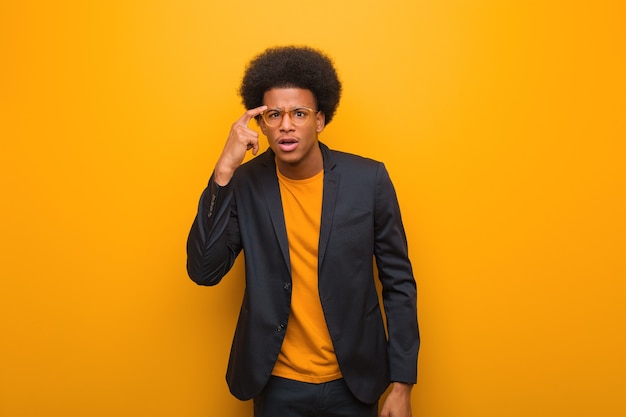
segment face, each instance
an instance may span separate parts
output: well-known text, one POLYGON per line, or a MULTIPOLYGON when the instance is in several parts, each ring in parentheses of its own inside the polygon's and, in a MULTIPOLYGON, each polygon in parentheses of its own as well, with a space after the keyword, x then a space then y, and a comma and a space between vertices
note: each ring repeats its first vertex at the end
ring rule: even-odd
POLYGON ((324 115, 317 111, 316 100, 310 90, 295 88, 276 88, 267 91, 264 95, 263 104, 270 109, 279 109, 286 112, 298 108, 311 108, 313 112, 306 122, 301 125, 294 124, 292 118, 285 113, 277 126, 268 126, 262 117, 260 121, 260 127, 263 133, 267 136, 270 148, 274 151, 278 168, 283 175, 295 179, 302 179, 312 177, 323 169, 323 161, 321 151, 318 144, 318 134, 324 129, 325 123, 324 115))

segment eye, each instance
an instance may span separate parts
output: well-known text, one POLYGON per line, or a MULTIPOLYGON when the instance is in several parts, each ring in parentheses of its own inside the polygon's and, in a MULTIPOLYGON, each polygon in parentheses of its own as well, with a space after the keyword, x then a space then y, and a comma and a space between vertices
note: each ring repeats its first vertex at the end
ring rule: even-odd
POLYGON ((278 110, 270 110, 266 112, 265 117, 269 119, 271 119, 280 118, 281 114, 282 113, 278 110))
POLYGON ((304 109, 294 109, 293 112, 294 117, 299 118, 299 119, 306 118, 308 114, 308 111, 304 109))

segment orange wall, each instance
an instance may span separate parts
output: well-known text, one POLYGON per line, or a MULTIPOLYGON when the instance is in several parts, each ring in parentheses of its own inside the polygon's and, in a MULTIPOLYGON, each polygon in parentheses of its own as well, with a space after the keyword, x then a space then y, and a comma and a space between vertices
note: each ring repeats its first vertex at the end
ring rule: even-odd
POLYGON ((241 264, 218 288, 197 288, 185 274, 185 239, 201 193, 231 124, 243 111, 236 93, 245 62, 269 45, 306 42, 334 56, 346 89, 336 118, 321 137, 331 147, 385 160, 399 193, 420 291, 419 307, 423 338, 419 384, 414 391, 414 415, 426 417, 625 416, 626 170, 626 7, 624 2, 457 0, 321 1, 298 3, 174 1, 53 2, 0 0, 0 278, 0 417, 245 416, 252 406, 229 397, 223 376, 242 291, 241 264))

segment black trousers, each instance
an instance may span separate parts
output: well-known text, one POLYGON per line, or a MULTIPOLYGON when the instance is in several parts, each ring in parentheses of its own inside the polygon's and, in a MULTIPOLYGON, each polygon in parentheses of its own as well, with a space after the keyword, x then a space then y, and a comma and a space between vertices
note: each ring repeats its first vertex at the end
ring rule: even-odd
POLYGON ((378 403, 368 404, 360 402, 349 390, 343 379, 319 384, 308 383, 272 376, 261 394, 254 399, 254 417, 376 417, 378 413, 378 403))

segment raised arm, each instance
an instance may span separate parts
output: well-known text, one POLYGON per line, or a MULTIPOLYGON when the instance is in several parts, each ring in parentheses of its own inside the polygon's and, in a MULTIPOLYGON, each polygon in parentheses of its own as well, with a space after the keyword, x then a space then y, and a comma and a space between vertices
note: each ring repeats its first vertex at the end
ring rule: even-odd
POLYGON ((247 151, 251 150, 255 156, 258 151, 258 133, 247 127, 250 120, 263 112, 267 108, 263 106, 246 111, 232 126, 230 132, 207 187, 201 195, 197 213, 189 234, 187 244, 187 270, 190 277, 193 281, 201 285, 216 285, 230 269, 241 249, 239 230, 236 208, 233 197, 233 186, 230 182, 236 170, 241 164, 247 151))

